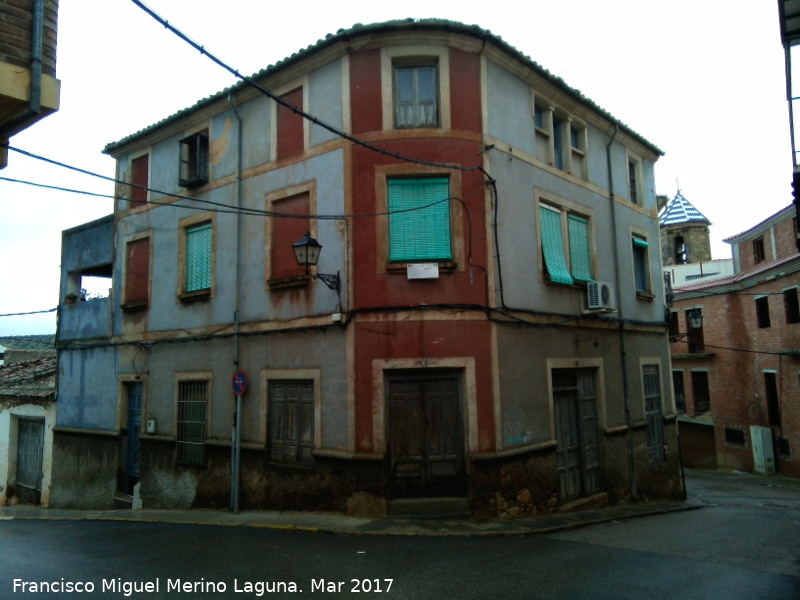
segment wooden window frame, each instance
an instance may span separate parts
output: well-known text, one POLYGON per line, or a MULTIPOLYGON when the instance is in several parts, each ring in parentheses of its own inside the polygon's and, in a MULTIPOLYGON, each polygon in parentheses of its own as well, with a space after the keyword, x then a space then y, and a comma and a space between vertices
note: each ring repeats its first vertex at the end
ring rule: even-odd
POLYGON ((208 183, 210 177, 209 144, 209 130, 205 129, 179 140, 179 186, 189 189, 196 188, 208 183))
POLYGON ((178 281, 178 297, 181 302, 190 302, 208 299, 214 296, 216 270, 215 265, 217 236, 216 217, 214 213, 202 213, 181 220, 179 224, 178 281), (187 262, 188 258, 187 235, 191 229, 210 223, 211 229, 210 270, 210 282, 209 287, 190 291, 187 287, 188 267, 187 262))
POLYGON ((150 175, 150 156, 149 151, 141 154, 131 157, 130 166, 130 174, 129 178, 132 185, 129 188, 129 201, 133 203, 142 204, 146 204, 149 200, 150 175))
POLYGON ((124 298, 120 308, 126 312, 145 310, 149 307, 151 292, 151 285, 153 242, 152 229, 130 237, 125 243, 125 256, 122 294, 124 298), (135 266, 131 264, 131 250, 134 245, 146 244, 147 252, 146 265, 142 267, 137 267, 135 271, 144 270, 144 282, 139 282, 132 270, 135 266), (131 288, 137 282, 146 288, 143 294, 131 293, 131 288))

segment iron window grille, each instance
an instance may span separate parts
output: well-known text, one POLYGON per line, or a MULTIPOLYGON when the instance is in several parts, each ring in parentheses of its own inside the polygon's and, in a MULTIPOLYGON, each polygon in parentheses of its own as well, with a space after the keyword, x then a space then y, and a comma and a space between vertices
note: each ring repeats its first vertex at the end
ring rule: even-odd
POLYGON ((645 406, 647 425, 647 443, 648 457, 651 464, 665 460, 665 439, 660 380, 659 367, 655 365, 645 365, 643 369, 643 375, 645 406))
POLYGON ((176 461, 182 464, 194 466, 205 466, 206 462, 205 449, 206 429, 207 391, 207 381, 199 380, 179 381, 176 453, 176 461))

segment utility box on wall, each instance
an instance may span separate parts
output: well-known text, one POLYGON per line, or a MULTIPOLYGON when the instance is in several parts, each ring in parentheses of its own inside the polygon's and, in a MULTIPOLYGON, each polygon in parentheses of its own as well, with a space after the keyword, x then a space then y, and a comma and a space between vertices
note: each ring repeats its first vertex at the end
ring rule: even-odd
POLYGON ((760 474, 771 475, 776 473, 772 433, 770 428, 758 426, 751 426, 750 429, 754 460, 755 471, 760 474))

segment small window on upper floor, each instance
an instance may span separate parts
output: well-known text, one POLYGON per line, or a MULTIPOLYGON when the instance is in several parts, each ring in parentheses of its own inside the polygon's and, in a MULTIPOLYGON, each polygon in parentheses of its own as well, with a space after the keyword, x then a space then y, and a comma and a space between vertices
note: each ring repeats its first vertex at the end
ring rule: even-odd
POLYGON ((131 169, 130 180, 131 184, 130 195, 130 201, 137 202, 146 203, 148 199, 149 177, 149 154, 145 154, 135 158, 131 162, 131 169))
POLYGON ((635 235, 632 238, 632 247, 634 274, 634 281, 637 294, 644 294, 648 295, 651 293, 648 249, 649 251, 649 243, 642 237, 635 235))
MULTIPOLYGON (((282 159, 302 153, 305 148, 305 119, 289 107, 279 104, 277 108, 277 158, 282 159)), ((303 87, 299 87, 281 96, 286 103, 302 111, 304 104, 303 87)))
POLYGON ((783 291, 784 304, 786 317, 786 323, 791 324, 800 322, 800 303, 798 300, 798 288, 792 288, 783 291))
POLYGON ((565 126, 565 121, 556 115, 553 115, 552 120, 552 131, 553 153, 554 163, 555 167, 561 170, 564 170, 565 164, 564 146, 565 126))
POLYGON ((570 161, 568 168, 571 174, 586 179, 586 128, 581 126, 574 122, 570 122, 569 126, 570 136, 570 153, 569 157, 570 161))
POLYGON ((629 198, 631 203, 639 205, 641 204, 640 182, 639 167, 639 162, 629 158, 628 165, 629 198))
POLYGON ((755 299, 757 322, 759 328, 769 328, 771 325, 769 307, 769 296, 764 296, 755 299))
POLYGON ((533 115, 535 142, 535 154, 536 158, 560 170, 583 179, 587 179, 587 128, 584 124, 561 109, 557 109, 550 104, 546 98, 536 97, 533 106, 533 115))
POLYGON ((753 256, 755 264, 759 263, 765 260, 765 253, 764 240, 763 236, 753 240, 753 256))
POLYGON ((193 188, 207 183, 209 179, 209 146, 208 133, 205 131, 194 134, 180 141, 180 165, 179 186, 187 188, 193 188))
POLYGON ((127 311, 142 310, 147 309, 149 301, 151 248, 151 242, 150 237, 141 237, 127 242, 126 246, 123 299, 122 310, 127 311))
POLYGON ((394 87, 395 127, 400 128, 410 128, 439 127, 439 112, 438 69, 435 61, 430 63, 398 64, 394 65, 394 87))
POLYGON ((214 219, 188 218, 182 227, 179 252, 182 259, 179 265, 181 272, 181 279, 179 293, 180 300, 186 302, 201 299, 206 299, 211 296, 214 285, 214 219))

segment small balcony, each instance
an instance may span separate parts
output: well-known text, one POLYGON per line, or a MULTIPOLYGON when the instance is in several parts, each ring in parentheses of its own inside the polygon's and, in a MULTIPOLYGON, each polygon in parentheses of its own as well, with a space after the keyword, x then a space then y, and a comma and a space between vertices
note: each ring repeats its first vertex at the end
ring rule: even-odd
POLYGON ((111 319, 113 292, 112 288, 113 262, 113 215, 64 231, 62 237, 61 299, 59 304, 58 341, 84 340, 110 337, 112 330, 111 319))

